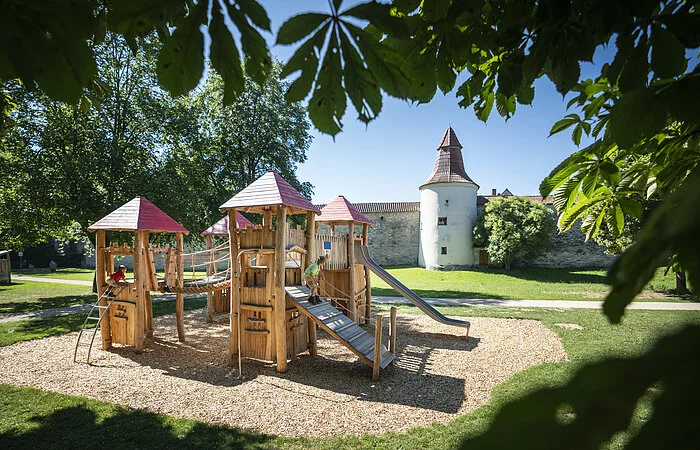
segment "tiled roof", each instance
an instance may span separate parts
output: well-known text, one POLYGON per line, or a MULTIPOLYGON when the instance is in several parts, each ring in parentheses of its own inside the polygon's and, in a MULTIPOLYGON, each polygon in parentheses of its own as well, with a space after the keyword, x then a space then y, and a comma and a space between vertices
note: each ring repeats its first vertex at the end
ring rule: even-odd
POLYGON ((139 231, 181 233, 189 234, 190 232, 144 197, 136 197, 87 228, 89 231, 102 230, 127 231, 139 231))
POLYGON ((451 127, 446 132, 440 145, 438 151, 433 172, 429 178, 420 188, 426 185, 438 183, 470 183, 477 186, 466 173, 464 166, 461 150, 462 147, 451 127))
MULTIPOLYGON (((375 202, 371 203, 355 203, 353 204, 357 209, 360 212, 364 214, 381 213, 412 212, 420 211, 420 202, 375 202)), ((326 206, 322 204, 317 207, 322 208, 326 206)))
POLYGON ((297 214, 309 211, 320 212, 311 202, 304 197, 293 187, 277 173, 273 171, 269 171, 256 180, 222 205, 219 207, 222 212, 226 210, 235 208, 253 212, 262 212, 265 206, 279 205, 283 205, 291 207, 291 214, 297 214))
POLYGON ((372 222, 366 217, 351 203, 341 195, 325 206, 321 210, 321 215, 315 219, 318 222, 354 222, 372 224, 372 222))
POLYGON ((439 146, 436 148, 438 149, 446 147, 450 147, 454 146, 456 147, 463 148, 456 136, 454 130, 450 127, 448 127, 439 146))
MULTIPOLYGON (((228 215, 226 215, 220 220, 211 226, 201 233, 201 236, 212 235, 228 235, 229 232, 228 227, 229 224, 228 215)), ((237 210, 236 215, 237 228, 245 228, 248 226, 255 228, 255 225, 246 218, 239 212, 237 210)))
MULTIPOLYGON (((495 198, 512 196, 508 190, 509 195, 505 195, 501 194, 497 195, 477 196, 477 206, 481 206, 486 204, 490 200, 495 198)), ((541 203, 547 205, 553 205, 553 196, 550 195, 544 198, 541 196, 523 196, 535 202, 541 203)))

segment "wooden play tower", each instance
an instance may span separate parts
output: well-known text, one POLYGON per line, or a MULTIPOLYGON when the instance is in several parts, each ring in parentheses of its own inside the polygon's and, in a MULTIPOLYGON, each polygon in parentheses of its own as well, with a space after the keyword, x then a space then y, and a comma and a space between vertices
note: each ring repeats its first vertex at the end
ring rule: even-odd
POLYGON ((345 258, 332 258, 346 260, 340 267, 329 266, 324 272, 324 277, 321 283, 321 289, 339 309, 346 311, 347 315, 358 323, 363 323, 370 318, 371 296, 371 285, 369 268, 356 262, 354 249, 355 245, 367 245, 369 228, 373 223, 358 210, 342 194, 321 209, 321 214, 316 220, 315 232, 318 236, 319 223, 325 223, 330 227, 331 235, 323 238, 324 246, 332 247, 323 251, 330 255, 341 250, 345 250, 345 258))
MULTIPOLYGON (((153 258, 153 248, 149 244, 149 233, 174 233, 176 238, 176 247, 164 249, 170 258, 182 257, 183 235, 190 232, 154 205, 144 197, 136 197, 130 201, 92 225, 87 230, 96 232, 96 279, 99 301, 97 308, 110 307, 99 322, 102 340, 102 349, 107 350, 115 343, 132 346, 138 351, 143 351, 145 338, 153 335, 153 317, 151 299, 151 291, 159 291, 159 284, 153 258), (115 271, 114 256, 133 256, 133 280, 123 289, 114 289, 118 293, 116 299, 110 300, 103 295, 107 288, 106 278, 115 271), (106 231, 125 231, 134 233, 134 245, 106 245, 106 231)), ((183 318, 184 296, 180 292, 176 297, 177 330, 180 341, 185 339, 183 318)), ((182 264, 178 264, 179 273, 169 275, 176 282, 183 283, 182 264)))
MULTIPOLYGON (((211 322, 214 317, 230 313, 230 288, 216 290, 207 292, 207 321, 211 322)), ((229 229, 228 214, 220 220, 205 230, 201 234, 205 239, 207 249, 213 249, 213 238, 219 237, 228 239, 229 235, 229 229)), ((236 215, 237 229, 244 229, 250 227, 255 228, 254 224, 237 211, 236 215)), ((207 277, 210 277, 213 273, 218 271, 218 264, 207 265, 207 277)))
MULTIPOLYGON (((236 274, 231 283, 230 347, 229 356, 232 364, 235 358, 251 358, 275 362, 278 372, 286 372, 288 358, 306 351, 316 355, 316 327, 320 326, 378 372, 394 359, 394 354, 381 345, 381 332, 372 336, 356 324, 368 309, 363 307, 358 315, 356 306, 352 319, 326 301, 314 306, 307 301, 309 290, 302 286, 302 272, 318 255, 326 253, 329 257, 325 273, 337 272, 329 282, 352 293, 350 298, 343 299, 351 306, 356 304, 357 294, 364 295, 369 290, 364 282, 358 286, 351 242, 345 235, 320 235, 316 233, 316 216, 320 211, 298 192, 277 173, 270 171, 223 204, 220 209, 228 212, 231 266, 236 274), (262 214, 263 226, 238 228, 233 217, 238 212, 262 214), (290 228, 287 220, 289 216, 305 214, 306 230, 290 228), (355 282, 348 280, 349 273, 355 282)), ((369 221, 351 220, 347 225, 363 224, 362 238, 366 240, 366 231, 369 221)), ((351 232, 352 240, 357 237, 351 232)), ((367 279, 362 272, 362 280, 367 279)))

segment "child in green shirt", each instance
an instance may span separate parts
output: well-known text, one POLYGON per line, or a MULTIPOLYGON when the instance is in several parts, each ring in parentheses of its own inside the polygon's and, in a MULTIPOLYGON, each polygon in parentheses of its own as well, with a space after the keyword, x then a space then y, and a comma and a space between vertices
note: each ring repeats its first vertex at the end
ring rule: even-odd
POLYGON ((310 265, 304 272, 304 279, 305 283, 311 290, 311 294, 309 298, 309 302, 313 304, 317 304, 321 302, 321 300, 318 294, 320 272, 321 268, 326 261, 326 257, 322 255, 318 257, 317 262, 310 265))

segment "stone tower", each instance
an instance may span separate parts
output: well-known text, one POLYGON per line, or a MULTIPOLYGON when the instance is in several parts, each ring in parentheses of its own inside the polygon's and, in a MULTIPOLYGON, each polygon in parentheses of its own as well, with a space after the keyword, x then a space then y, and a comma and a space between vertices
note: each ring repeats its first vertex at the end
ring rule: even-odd
POLYGON ((439 146, 433 173, 425 183, 419 187, 420 195, 420 233, 419 266, 434 270, 454 267, 474 265, 474 254, 472 240, 472 232, 477 213, 477 193, 479 186, 466 174, 460 144, 451 126, 446 131, 439 146))

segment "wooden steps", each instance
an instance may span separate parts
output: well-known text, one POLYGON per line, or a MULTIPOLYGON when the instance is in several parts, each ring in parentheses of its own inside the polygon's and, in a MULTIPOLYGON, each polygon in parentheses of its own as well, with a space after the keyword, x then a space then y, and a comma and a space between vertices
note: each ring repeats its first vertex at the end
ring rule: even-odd
MULTIPOLYGON (((329 303, 325 301, 317 305, 311 304, 308 300, 310 293, 308 288, 300 286, 285 287, 286 294, 296 305, 299 311, 321 327, 333 337, 344 345, 360 358, 363 362, 372 367, 374 360, 374 337, 329 303)), ((395 355, 389 351, 382 344, 380 360, 380 368, 384 368, 395 359, 395 355)))

